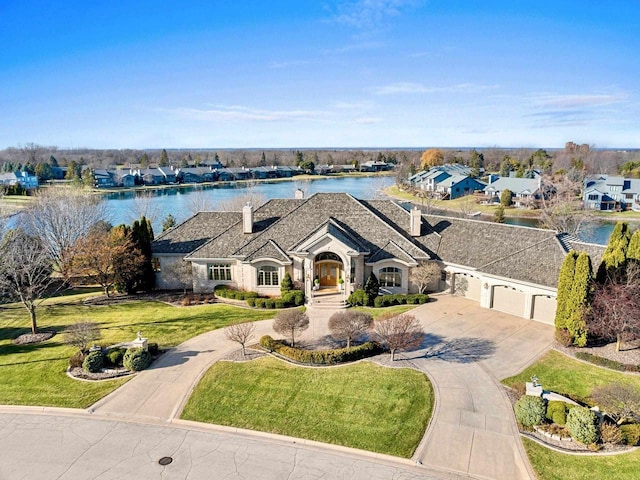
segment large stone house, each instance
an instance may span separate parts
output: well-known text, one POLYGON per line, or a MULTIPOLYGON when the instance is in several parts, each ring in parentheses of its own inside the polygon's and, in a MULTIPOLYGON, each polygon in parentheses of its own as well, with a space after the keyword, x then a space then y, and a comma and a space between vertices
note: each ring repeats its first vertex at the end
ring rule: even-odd
POLYGON ((280 294, 280 282, 287 271, 304 290, 308 302, 313 303, 315 298, 314 280, 318 278, 320 289, 342 290, 344 296, 362 286, 372 271, 378 278, 383 292, 415 292, 417 287, 411 280, 412 270, 423 262, 438 262, 443 274, 430 287, 430 291, 445 291, 475 300, 482 306, 553 324, 556 304, 556 284, 561 263, 569 250, 588 251, 596 265, 605 247, 583 243, 569 236, 546 230, 422 214, 417 208, 407 209, 392 200, 359 200, 346 193, 317 193, 305 199, 299 190, 294 199, 274 199, 255 209, 248 204, 241 212, 201 212, 156 238, 152 246, 158 289, 182 288, 185 281, 196 292, 211 292, 219 284, 275 296, 280 294), (188 280, 175 274, 183 259, 191 264, 192 277, 188 280))

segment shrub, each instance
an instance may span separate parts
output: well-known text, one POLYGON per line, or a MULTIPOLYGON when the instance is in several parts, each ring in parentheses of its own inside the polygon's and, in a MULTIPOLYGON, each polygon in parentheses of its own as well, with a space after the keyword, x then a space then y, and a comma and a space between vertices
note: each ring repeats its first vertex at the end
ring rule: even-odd
POLYGON ((361 345, 347 348, 328 350, 308 350, 290 347, 284 344, 284 342, 275 340, 271 337, 265 334, 259 341, 260 345, 270 351, 273 351, 294 361, 301 363, 321 365, 323 364, 328 365, 358 360, 364 358, 382 353, 383 350, 381 346, 375 342, 367 342, 361 345))
POLYGON ((86 371, 92 373, 96 373, 100 372, 104 364, 104 357, 102 351, 93 351, 86 355, 82 364, 82 368, 86 371))
POLYGON ((251 307, 255 307, 256 305, 256 298, 247 298, 247 305, 251 307))
POLYGON ((264 303, 265 308, 270 309, 274 309, 275 307, 275 300, 270 298, 266 298, 268 299, 265 299, 265 305, 264 303))
POLYGON ((587 445, 594 443, 598 440, 598 418, 594 412, 585 407, 574 407, 569 412, 567 416, 566 427, 574 440, 587 445))
POLYGON ((192 301, 190 296, 186 296, 182 298, 181 303, 182 306, 190 306, 192 302, 192 301))
POLYGON ((608 443, 614 444, 618 445, 623 443, 623 435, 620 429, 615 424, 607 423, 603 423, 600 428, 600 435, 603 442, 608 443))
POLYGON ((290 275, 289 272, 286 272, 282 280, 280 285, 281 287, 281 294, 283 295, 287 292, 293 289, 293 283, 290 275))
POLYGON ((255 301, 255 307, 258 308, 265 308, 265 303, 266 299, 262 298, 256 298, 255 301))
POLYGON ((546 411, 544 400, 540 397, 536 397, 529 395, 523 395, 516 403, 514 409, 516 418, 520 424, 529 427, 540 424, 544 421, 545 415, 545 409, 546 411))
POLYGON ((573 338, 570 332, 566 329, 562 328, 563 329, 556 329, 555 332, 555 339, 562 345, 566 347, 572 346, 573 342, 573 338))
POLYGON ((556 424, 562 426, 564 426, 566 422, 567 406, 566 402, 558 401, 549 401, 547 405, 546 418, 556 424))
POLYGON ((157 343, 153 342, 154 343, 148 343, 148 351, 152 356, 154 355, 158 355, 159 351, 159 347, 157 343))
POLYGON ((110 349, 106 355, 106 359, 110 365, 115 366, 113 367, 118 367, 123 365, 123 359, 126 349, 119 347, 110 349))
POLYGON ((624 441, 627 445, 640 445, 640 424, 631 424, 623 425, 619 427, 624 441))
POLYGON ((354 306, 364 306, 368 304, 368 297, 363 289, 357 289, 350 294, 348 298, 348 303, 354 306))
POLYGON ((123 363, 124 367, 131 371, 140 371, 146 369, 150 365, 151 361, 151 356, 148 352, 141 348, 128 348, 124 356, 123 363))
POLYGON ((285 308, 288 306, 286 301, 281 298, 277 298, 279 299, 275 299, 275 308, 282 309, 280 308, 285 308))
POLYGON ((594 355, 584 352, 576 352, 575 356, 579 359, 592 363, 596 365, 620 371, 624 371, 626 367, 622 363, 617 361, 594 355))
POLYGON ((281 299, 284 301, 286 306, 300 306, 304 304, 304 292, 300 290, 291 290, 285 293, 284 293, 281 299))
POLYGON ((69 364, 71 368, 81 368, 83 365, 84 358, 85 356, 83 352, 81 351, 77 351, 70 357, 69 364))

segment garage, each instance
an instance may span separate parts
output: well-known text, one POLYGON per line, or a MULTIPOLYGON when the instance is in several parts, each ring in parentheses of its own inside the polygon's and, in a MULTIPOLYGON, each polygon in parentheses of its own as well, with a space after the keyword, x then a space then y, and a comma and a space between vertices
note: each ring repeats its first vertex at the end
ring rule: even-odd
POLYGON ((533 298, 533 319, 550 325, 554 325, 555 321, 556 306, 557 306, 556 298, 544 295, 535 295, 533 298))
POLYGON ((454 277, 454 294, 463 297, 480 302, 481 284, 480 279, 467 274, 460 273, 456 273, 454 277))
POLYGON ((493 292, 491 308, 506 313, 522 317, 524 313, 525 303, 525 293, 507 286, 502 285, 493 287, 493 292))

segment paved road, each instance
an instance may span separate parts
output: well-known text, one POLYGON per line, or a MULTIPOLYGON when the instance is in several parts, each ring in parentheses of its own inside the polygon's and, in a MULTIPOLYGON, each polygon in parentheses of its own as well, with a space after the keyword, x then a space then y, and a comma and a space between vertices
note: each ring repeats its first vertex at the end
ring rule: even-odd
POLYGON ((144 425, 120 421, 102 420, 86 415, 43 415, 0 413, 0 480, 76 480, 98 479, 143 480, 156 479, 169 480, 236 479, 259 480, 389 480, 460 480, 463 478, 442 473, 432 474, 424 468, 396 462, 392 463, 379 459, 290 442, 252 436, 172 426, 144 425), (158 459, 167 456, 173 459, 172 464, 161 466, 158 459))
MULTIPOLYGON (((431 423, 413 458, 422 465, 408 470, 410 463, 401 459, 372 460, 367 453, 327 446, 302 447, 303 441, 247 432, 238 435, 217 427, 197 427, 205 431, 187 430, 177 418, 197 381, 211 364, 237 348, 220 330, 207 333, 189 340, 163 356, 152 368, 139 374, 125 385, 88 409, 93 418, 49 416, 0 415, 0 456, 10 450, 15 453, 9 462, 0 461, 0 478, 88 478, 80 474, 95 463, 95 478, 121 478, 119 473, 133 471, 138 478, 212 478, 202 472, 215 472, 215 478, 350 478, 441 478, 527 479, 534 478, 517 432, 511 406, 497 380, 516 373, 533 361, 551 345, 553 339, 551 327, 482 308, 473 301, 442 295, 413 311, 429 334, 422 350, 401 355, 395 366, 411 366, 427 373, 433 382, 436 393, 436 405, 431 423), (56 476, 14 476, 19 468, 32 468, 31 472, 58 472, 56 476), (167 467, 157 466, 157 458, 165 455, 175 456, 176 462, 167 467)), ((326 324, 329 313, 325 310, 309 309, 312 326, 300 337, 303 341, 314 343, 328 332, 326 324)), ((271 321, 256 322, 256 338, 271 331, 271 321)))

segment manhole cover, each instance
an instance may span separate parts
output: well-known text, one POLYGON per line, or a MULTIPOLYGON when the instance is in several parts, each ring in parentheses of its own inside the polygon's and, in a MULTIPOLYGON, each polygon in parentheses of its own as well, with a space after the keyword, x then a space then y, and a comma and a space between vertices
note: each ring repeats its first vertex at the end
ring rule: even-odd
POLYGON ((169 465, 173 461, 172 457, 162 457, 158 462, 159 464, 164 466, 169 465))

